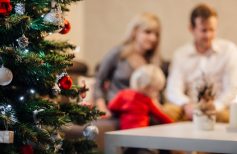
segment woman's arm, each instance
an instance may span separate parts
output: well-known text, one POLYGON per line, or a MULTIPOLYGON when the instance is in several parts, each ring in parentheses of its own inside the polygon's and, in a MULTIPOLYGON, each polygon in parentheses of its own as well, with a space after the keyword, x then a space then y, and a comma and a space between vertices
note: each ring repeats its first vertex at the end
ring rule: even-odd
POLYGON ((105 95, 106 91, 104 87, 105 80, 106 81, 110 81, 119 59, 120 48, 118 46, 110 51, 109 52, 104 58, 101 62, 97 73, 96 74, 96 79, 94 87, 94 92, 93 96, 98 109, 106 113, 105 117, 111 117, 111 114, 107 108, 106 104, 105 95))

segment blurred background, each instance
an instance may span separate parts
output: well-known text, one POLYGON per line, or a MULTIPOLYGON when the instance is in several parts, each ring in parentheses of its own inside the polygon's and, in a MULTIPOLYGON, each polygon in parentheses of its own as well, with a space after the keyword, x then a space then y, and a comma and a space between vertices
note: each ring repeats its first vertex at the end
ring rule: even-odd
POLYGON ((61 34, 56 34, 49 36, 49 39, 58 39, 67 40, 77 46, 76 50, 74 51, 77 61, 84 62, 89 66, 89 74, 94 74, 95 67, 109 50, 120 43, 123 39, 128 22, 136 15, 142 12, 153 12, 160 18, 162 27, 161 44, 160 50, 163 59, 169 61, 172 57, 174 50, 186 42, 191 40, 191 36, 189 32, 189 17, 191 9, 197 4, 203 2, 211 5, 217 10, 219 17, 219 25, 218 36, 224 38, 231 40, 237 44, 237 0, 85 0, 80 2, 71 4, 70 12, 66 14, 66 18, 71 24, 71 28, 70 32, 62 37, 61 34))

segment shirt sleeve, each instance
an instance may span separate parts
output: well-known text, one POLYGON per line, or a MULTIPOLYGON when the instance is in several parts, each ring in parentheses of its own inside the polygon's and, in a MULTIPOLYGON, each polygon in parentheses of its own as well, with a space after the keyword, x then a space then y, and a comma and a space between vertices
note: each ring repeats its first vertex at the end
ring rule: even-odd
POLYGON ((185 93, 185 87, 184 78, 182 72, 181 64, 180 64, 182 60, 180 54, 179 56, 176 54, 173 59, 172 64, 171 62, 171 67, 167 82, 166 95, 167 99, 172 103, 174 103, 178 105, 183 105, 190 102, 189 98, 185 93))
POLYGON ((116 68, 116 64, 117 65, 119 59, 120 47, 117 47, 108 52, 108 53, 105 57, 101 62, 99 66, 99 68, 96 74, 96 80, 94 86, 94 91, 93 98, 96 100, 100 98, 105 98, 104 84, 106 80, 107 81, 111 80, 112 74, 113 76, 113 72, 116 68))
POLYGON ((111 112, 116 112, 120 111, 124 102, 123 100, 123 96, 126 95, 123 91, 121 91, 110 101, 108 106, 109 110, 113 111, 111 112))
POLYGON ((170 123, 174 122, 171 118, 158 108, 158 106, 154 104, 155 103, 151 101, 153 100, 149 100, 149 105, 150 111, 154 116, 154 117, 162 123, 164 124, 166 123, 170 123))
POLYGON ((229 56, 227 62, 222 82, 223 87, 223 91, 221 93, 217 98, 215 101, 215 105, 217 110, 221 110, 230 104, 231 102, 235 97, 237 93, 237 62, 236 64, 237 56, 237 47, 233 44, 231 44, 228 51, 225 52, 229 52, 228 55, 229 56))

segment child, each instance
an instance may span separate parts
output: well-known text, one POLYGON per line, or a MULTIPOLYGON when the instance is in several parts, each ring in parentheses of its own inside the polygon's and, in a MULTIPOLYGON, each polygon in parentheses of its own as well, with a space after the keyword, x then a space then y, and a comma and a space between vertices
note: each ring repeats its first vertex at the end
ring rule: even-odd
POLYGON ((165 80, 164 75, 161 70, 157 67, 153 65, 144 65, 136 70, 132 75, 130 81, 130 89, 126 89, 119 92, 115 97, 109 104, 109 109, 113 112, 119 114, 120 125, 120 129, 128 129, 133 128, 144 127, 149 126, 149 119, 150 121, 149 115, 150 113, 154 115, 154 117, 160 121, 160 123, 170 123, 174 121, 166 115, 159 109, 158 105, 156 105, 152 99, 157 98, 159 93, 165 85, 165 80))

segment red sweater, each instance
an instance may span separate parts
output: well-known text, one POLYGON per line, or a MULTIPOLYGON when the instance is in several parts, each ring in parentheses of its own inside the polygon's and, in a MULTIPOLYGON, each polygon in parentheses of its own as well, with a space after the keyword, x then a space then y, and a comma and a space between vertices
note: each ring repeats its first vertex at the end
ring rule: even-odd
POLYGON ((118 93, 109 103, 109 109, 113 112, 115 112, 119 113, 120 119, 120 129, 125 129, 143 127, 149 126, 149 115, 150 113, 154 115, 156 119, 160 121, 162 123, 170 123, 174 121, 165 114, 156 106, 155 105, 149 97, 143 94, 133 90, 129 89, 126 90, 123 90, 118 93))

